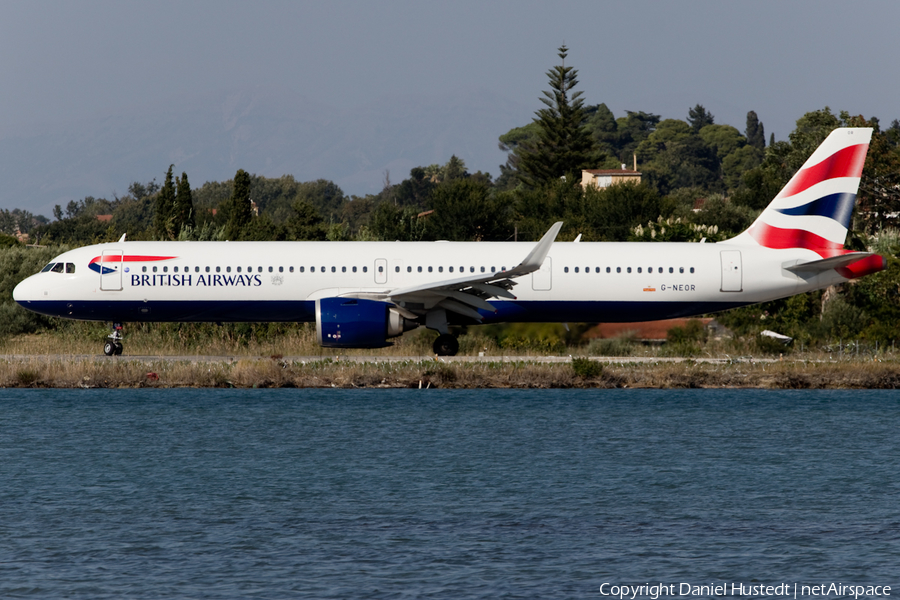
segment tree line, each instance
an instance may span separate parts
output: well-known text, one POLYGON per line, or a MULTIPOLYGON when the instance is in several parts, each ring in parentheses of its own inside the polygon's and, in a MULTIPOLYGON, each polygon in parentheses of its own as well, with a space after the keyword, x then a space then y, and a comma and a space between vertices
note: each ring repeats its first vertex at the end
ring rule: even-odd
POLYGON ((560 64, 547 71, 548 86, 532 121, 498 136, 499 145, 508 155, 495 180, 489 173, 470 173, 461 157, 452 156, 446 164, 414 167, 403 181, 392 183, 387 172, 380 193, 349 197, 335 183, 322 179, 300 183, 290 175, 270 179, 239 169, 232 180, 206 183, 192 190, 186 172, 177 177, 171 164, 159 185, 155 180, 131 183, 126 194, 111 200, 89 197, 54 208, 53 221, 21 210, 0 211, 0 245, 15 245, 14 233, 28 233, 32 242, 74 245, 113 241, 126 232, 129 239, 208 240, 472 240, 476 241, 535 240, 557 219, 566 223, 559 239, 572 239, 580 233, 585 241, 674 241, 723 240, 745 229, 834 127, 865 126, 874 128, 848 244, 856 249, 879 247, 891 260, 889 270, 831 295, 826 302, 816 293, 763 307, 759 317, 783 312, 789 304, 798 316, 791 322, 810 330, 813 316, 822 322, 829 306, 849 303, 860 309, 821 335, 861 333, 878 320, 900 323, 891 310, 897 310, 898 282, 894 245, 900 214, 900 121, 882 130, 879 120, 823 108, 802 115, 786 141, 766 140, 764 126, 756 112, 748 111, 744 131, 715 122, 715 116, 701 104, 688 108, 686 119, 664 119, 650 112, 628 110, 617 118, 605 104, 587 104, 578 88, 578 71, 566 63, 568 48, 559 47, 560 64), (630 169, 636 160, 642 183, 598 188, 581 186, 581 169, 630 169), (858 292, 877 285, 881 291, 868 293, 865 303, 858 292), (795 310, 800 302, 809 302, 807 314, 795 310))

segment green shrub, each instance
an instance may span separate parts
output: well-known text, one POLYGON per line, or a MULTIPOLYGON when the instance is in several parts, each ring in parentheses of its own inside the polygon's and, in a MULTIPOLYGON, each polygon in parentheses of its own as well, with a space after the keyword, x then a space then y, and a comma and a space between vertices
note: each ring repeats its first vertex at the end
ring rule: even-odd
POLYGON ((584 379, 591 379, 599 377, 603 371, 603 365, 600 363, 589 358, 581 357, 572 357, 572 367, 575 375, 584 379))

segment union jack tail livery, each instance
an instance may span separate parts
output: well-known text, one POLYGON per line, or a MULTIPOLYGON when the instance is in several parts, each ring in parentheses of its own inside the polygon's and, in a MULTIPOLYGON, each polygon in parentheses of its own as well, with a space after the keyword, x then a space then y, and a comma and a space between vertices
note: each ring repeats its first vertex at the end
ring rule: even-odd
POLYGON ((866 155, 873 130, 869 128, 841 128, 833 130, 747 231, 733 239, 732 243, 751 245, 755 244, 772 249, 808 249, 819 255, 823 267, 836 268, 846 277, 853 278, 883 269, 884 263, 882 257, 844 250, 844 245, 856 199, 866 155))

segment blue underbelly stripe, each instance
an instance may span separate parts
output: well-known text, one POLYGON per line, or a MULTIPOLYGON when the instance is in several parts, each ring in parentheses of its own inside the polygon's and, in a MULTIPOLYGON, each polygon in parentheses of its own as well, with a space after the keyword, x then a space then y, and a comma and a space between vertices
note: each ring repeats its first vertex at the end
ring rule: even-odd
MULTIPOLYGON (((47 315, 73 319, 116 322, 311 322, 315 320, 315 301, 112 301, 33 301, 20 303, 27 309, 47 315)), ((484 323, 525 322, 634 322, 693 316, 716 312, 748 304, 744 302, 693 302, 561 301, 494 301, 498 313, 481 312, 484 323)), ((467 325, 475 323, 471 319, 448 313, 452 324, 467 325)))

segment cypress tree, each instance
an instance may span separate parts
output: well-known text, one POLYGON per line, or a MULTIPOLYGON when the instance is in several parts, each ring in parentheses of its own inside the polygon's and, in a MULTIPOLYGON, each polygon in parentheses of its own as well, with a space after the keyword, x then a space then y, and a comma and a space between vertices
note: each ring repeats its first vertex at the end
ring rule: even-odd
POLYGON ((235 176, 232 196, 226 203, 226 238, 232 240, 239 239, 243 230, 250 222, 252 217, 250 193, 251 182, 250 175, 242 169, 238 169, 235 176))
POLYGON ((174 235, 177 237, 185 227, 194 227, 192 195, 191 188, 186 173, 183 172, 181 177, 177 180, 177 193, 175 199, 173 214, 174 235))
POLYGON ((173 165, 170 165, 166 175, 165 182, 157 196, 155 205, 156 211, 154 218, 154 226, 156 235, 158 239, 170 239, 173 237, 171 233, 171 221, 173 216, 175 199, 175 187, 173 181, 173 165))
POLYGON ((755 111, 749 111, 747 114, 745 134, 749 145, 757 148, 761 150, 765 150, 765 137, 763 123, 758 120, 758 117, 755 111))
POLYGON ((585 126, 586 116, 580 91, 572 92, 577 83, 577 70, 564 64, 568 49, 564 44, 558 50, 563 63, 547 72, 551 90, 543 92, 545 97, 540 99, 547 107, 536 111, 537 116, 533 121, 538 127, 537 139, 523 145, 518 166, 520 179, 529 187, 539 187, 565 176, 571 177, 573 183, 580 180, 580 170, 594 165, 601 157, 595 141, 585 126))

